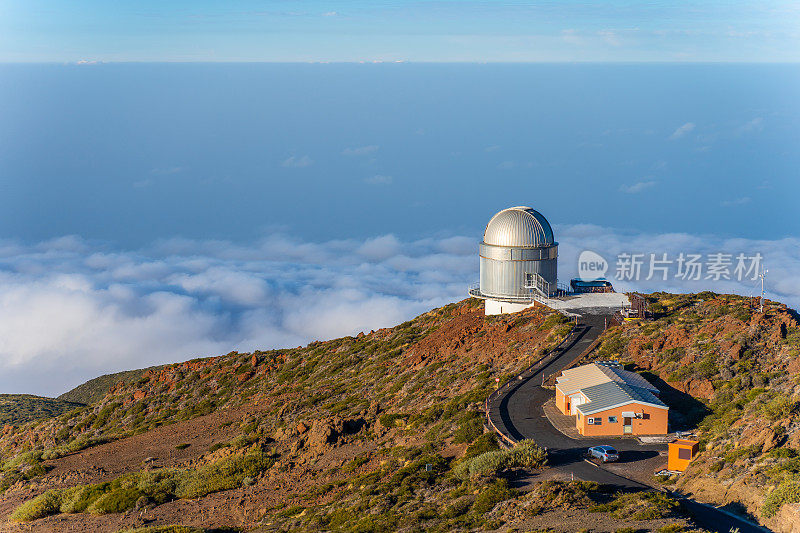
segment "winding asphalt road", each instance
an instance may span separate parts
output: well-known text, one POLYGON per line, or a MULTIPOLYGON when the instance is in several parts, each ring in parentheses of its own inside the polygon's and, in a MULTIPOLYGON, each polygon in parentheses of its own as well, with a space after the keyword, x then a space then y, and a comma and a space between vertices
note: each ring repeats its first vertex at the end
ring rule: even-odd
MULTIPOLYGON (((527 372, 493 402, 489 404, 489 414, 498 430, 516 440, 531 438, 548 450, 548 460, 551 467, 572 474, 579 479, 633 489, 651 489, 651 487, 613 473, 585 460, 583 455, 588 447, 601 444, 611 444, 620 451, 620 462, 634 461, 651 457, 666 449, 666 445, 642 445, 635 438, 595 439, 574 440, 554 428, 545 415, 543 409, 544 403, 552 397, 553 392, 542 387, 543 380, 561 371, 584 351, 604 330, 605 316, 597 314, 581 316, 579 324, 569 339, 554 353, 532 372, 527 372)), ((685 498, 680 498, 700 526, 708 530, 726 533, 736 528, 742 533, 762 533, 767 530, 716 508, 685 498)))

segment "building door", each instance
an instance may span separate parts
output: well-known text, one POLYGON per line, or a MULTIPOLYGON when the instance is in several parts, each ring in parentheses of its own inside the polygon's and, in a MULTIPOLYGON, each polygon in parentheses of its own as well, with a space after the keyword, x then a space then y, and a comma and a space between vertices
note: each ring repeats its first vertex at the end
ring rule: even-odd
POLYGON ((577 412, 577 407, 585 403, 583 397, 579 394, 569 397, 568 400, 570 408, 569 409, 569 413, 574 416, 577 412))
POLYGON ((623 433, 626 434, 631 434, 632 432, 632 418, 630 417, 623 417, 623 433))

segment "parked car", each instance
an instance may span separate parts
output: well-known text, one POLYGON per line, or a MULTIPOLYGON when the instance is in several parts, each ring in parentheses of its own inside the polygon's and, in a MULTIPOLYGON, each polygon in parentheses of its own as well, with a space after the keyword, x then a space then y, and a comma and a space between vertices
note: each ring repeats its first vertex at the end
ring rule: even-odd
POLYGON ((617 461, 619 458, 619 454, 616 449, 611 446, 605 445, 595 446, 588 449, 587 455, 592 459, 598 460, 604 463, 617 461))

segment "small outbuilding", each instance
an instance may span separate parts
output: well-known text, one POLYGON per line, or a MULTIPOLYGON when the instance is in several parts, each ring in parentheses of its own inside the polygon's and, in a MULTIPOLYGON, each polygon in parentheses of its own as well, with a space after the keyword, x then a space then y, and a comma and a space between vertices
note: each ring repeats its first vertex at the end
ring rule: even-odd
POLYGON ((668 470, 683 472, 688 466, 692 459, 696 456, 699 451, 699 442, 694 440, 684 439, 678 439, 668 444, 668 470))
POLYGON ((570 282, 570 286, 573 292, 577 294, 586 293, 605 293, 614 292, 611 282, 603 278, 592 280, 585 280, 578 278, 573 278, 570 282))
POLYGON ((563 371, 556 380, 555 393, 555 404, 562 414, 576 416, 576 427, 582 436, 666 435, 668 430, 668 406, 658 398, 658 389, 638 374, 622 369, 618 362, 605 361, 592 363, 563 371))

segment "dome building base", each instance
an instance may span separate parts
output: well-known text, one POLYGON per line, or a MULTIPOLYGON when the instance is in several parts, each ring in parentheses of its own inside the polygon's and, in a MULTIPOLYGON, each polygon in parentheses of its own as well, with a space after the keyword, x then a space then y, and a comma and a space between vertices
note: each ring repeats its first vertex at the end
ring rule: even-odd
POLYGON ((523 303, 518 303, 506 302, 490 299, 486 299, 484 304, 485 306, 485 314, 486 316, 510 313, 516 313, 535 306, 537 302, 523 303))
POLYGON ((537 298, 533 300, 504 300, 491 298, 471 290, 469 296, 484 299, 485 315, 489 316, 494 315, 516 313, 537 306, 543 306, 559 312, 568 316, 579 316, 583 314, 610 314, 614 312, 631 308, 630 298, 624 293, 611 292, 601 293, 588 293, 568 294, 554 298, 537 298))

